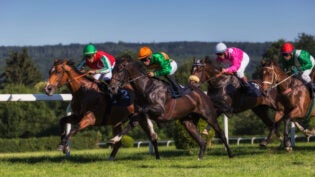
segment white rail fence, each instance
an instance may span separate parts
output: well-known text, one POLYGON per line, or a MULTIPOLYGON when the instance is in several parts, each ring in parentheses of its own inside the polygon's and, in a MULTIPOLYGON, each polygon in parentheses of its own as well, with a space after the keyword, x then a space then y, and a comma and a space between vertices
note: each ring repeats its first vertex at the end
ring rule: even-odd
MULTIPOLYGON (((4 102, 17 101, 71 101, 73 95, 69 94, 55 94, 51 96, 49 96, 45 94, 0 94, 0 101, 4 102)), ((228 120, 227 116, 224 115, 224 131, 228 141, 228 144, 230 140, 235 140, 235 138, 229 138, 228 131, 228 120)), ((295 139, 300 136, 295 136, 295 127, 293 123, 291 125, 291 140, 294 146, 295 143, 295 139)), ((257 139, 265 139, 265 137, 253 137, 250 139, 252 143, 257 139)), ((242 141, 248 140, 248 138, 237 138, 237 144, 239 144, 241 140, 242 141)), ((137 145, 138 148, 142 144, 146 144, 149 142, 145 141, 139 141, 137 145)), ((172 141, 168 140, 167 146, 171 143, 173 143, 172 141)))

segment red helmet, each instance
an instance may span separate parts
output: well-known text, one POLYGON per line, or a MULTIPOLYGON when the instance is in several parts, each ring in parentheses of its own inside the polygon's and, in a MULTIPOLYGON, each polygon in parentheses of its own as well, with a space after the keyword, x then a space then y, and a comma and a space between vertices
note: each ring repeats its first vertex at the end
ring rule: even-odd
POLYGON ((294 49, 294 46, 291 44, 293 43, 287 42, 283 44, 281 48, 281 53, 292 53, 294 49))

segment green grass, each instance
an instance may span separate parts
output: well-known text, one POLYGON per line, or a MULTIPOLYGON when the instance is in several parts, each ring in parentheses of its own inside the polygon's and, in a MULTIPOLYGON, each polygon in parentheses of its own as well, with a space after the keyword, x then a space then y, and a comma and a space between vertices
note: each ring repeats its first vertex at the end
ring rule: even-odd
POLYGON ((85 176, 90 177, 98 176, 121 177, 197 177, 224 176, 231 176, 235 177, 240 176, 252 176, 256 177, 275 176, 295 176, 315 176, 315 142, 309 143, 298 143, 293 152, 288 153, 278 148, 277 145, 272 145, 266 149, 259 148, 257 144, 253 145, 230 145, 235 158, 229 159, 222 145, 218 144, 213 148, 208 150, 203 160, 197 161, 198 149, 193 149, 192 151, 178 150, 173 147, 160 147, 161 160, 155 160, 154 156, 148 155, 148 147, 138 148, 120 149, 115 162, 107 160, 111 149, 71 151, 71 159, 65 159, 62 153, 58 151, 46 152, 12 153, 0 154, 0 172, 2 177, 7 176, 21 176, 25 177, 30 176, 85 176))

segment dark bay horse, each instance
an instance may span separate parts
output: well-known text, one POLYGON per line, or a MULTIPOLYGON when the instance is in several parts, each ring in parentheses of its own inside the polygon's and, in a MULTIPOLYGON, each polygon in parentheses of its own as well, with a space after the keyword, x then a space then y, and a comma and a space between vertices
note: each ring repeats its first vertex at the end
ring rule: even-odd
MULTIPOLYGON (((270 117, 268 108, 275 110, 276 106, 275 100, 276 92, 272 91, 267 97, 263 96, 254 96, 246 94, 242 89, 240 85, 239 79, 234 75, 222 74, 224 75, 219 74, 221 70, 212 62, 210 58, 206 57, 204 59, 198 60, 194 59, 194 63, 191 69, 190 83, 198 86, 202 83, 207 82, 208 86, 207 93, 215 105, 217 109, 218 116, 223 113, 226 114, 235 113, 239 113, 250 109, 264 122, 266 126, 270 128, 270 132, 266 140, 264 140, 259 144, 262 146, 266 146, 270 141, 274 133, 278 133, 277 134, 279 138, 280 135, 278 131, 278 126, 274 126, 272 117, 270 117)), ((256 80, 257 86, 261 86, 261 82, 256 80)))
POLYGON ((212 126, 224 144, 226 148, 229 157, 233 157, 224 133, 221 129, 216 118, 216 112, 211 101, 207 97, 204 92, 197 88, 192 86, 192 91, 191 92, 176 99, 172 98, 172 95, 166 83, 155 78, 148 77, 145 66, 141 63, 127 55, 119 59, 117 59, 116 64, 113 70, 113 74, 109 88, 111 92, 115 94, 119 88, 123 87, 126 84, 130 84, 139 100, 139 107, 143 108, 139 112, 137 119, 140 120, 144 118, 149 118, 158 122, 165 122, 178 119, 189 133, 198 143, 200 147, 199 155, 199 159, 203 158, 206 148, 206 142, 199 133, 196 127, 196 123, 201 117, 210 125, 212 126))
MULTIPOLYGON (((102 85, 105 90, 101 90, 99 86, 100 82, 86 76, 86 74, 82 73, 75 68, 74 63, 66 60, 56 60, 49 72, 49 79, 45 89, 47 95, 52 95, 55 91, 57 89, 66 84, 72 95, 71 107, 72 109, 72 114, 60 119, 61 132, 62 132, 59 148, 65 152, 69 147, 66 142, 77 132, 91 126, 101 126, 108 125, 112 126, 113 135, 119 134, 122 130, 122 123, 125 122, 130 114, 134 113, 134 105, 126 106, 126 107, 111 105, 109 96, 109 92, 106 85, 102 85), (68 133, 66 131, 66 124, 70 124, 77 124, 77 126, 68 133)), ((121 142, 114 144, 112 152, 109 159, 113 161, 121 145, 121 142)), ((149 132, 148 126, 145 124, 141 124, 142 128, 147 132, 149 132)), ((158 150, 155 148, 156 157, 159 158, 158 150)), ((156 133, 150 131, 151 134, 156 133)))
MULTIPOLYGON (((292 150, 292 146, 288 136, 289 131, 288 126, 289 121, 292 121, 296 123, 296 118, 315 117, 315 111, 314 107, 311 107, 312 100, 311 100, 308 88, 305 85, 300 79, 298 79, 293 75, 289 75, 282 70, 273 60, 268 63, 263 61, 262 66, 263 91, 270 91, 277 90, 278 94, 277 100, 282 103, 277 109, 281 111, 275 117, 275 123, 276 123, 283 119, 284 123, 284 145, 287 150, 292 150)), ((313 132, 302 127, 296 126, 308 136, 309 134, 313 134, 313 132)))

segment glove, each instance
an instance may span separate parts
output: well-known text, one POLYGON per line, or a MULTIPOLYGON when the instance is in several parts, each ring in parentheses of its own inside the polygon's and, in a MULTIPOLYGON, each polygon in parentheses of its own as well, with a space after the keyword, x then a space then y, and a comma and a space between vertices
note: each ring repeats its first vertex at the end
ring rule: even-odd
POLYGON ((296 67, 292 67, 291 72, 293 73, 291 74, 297 75, 299 72, 297 68, 296 67))

